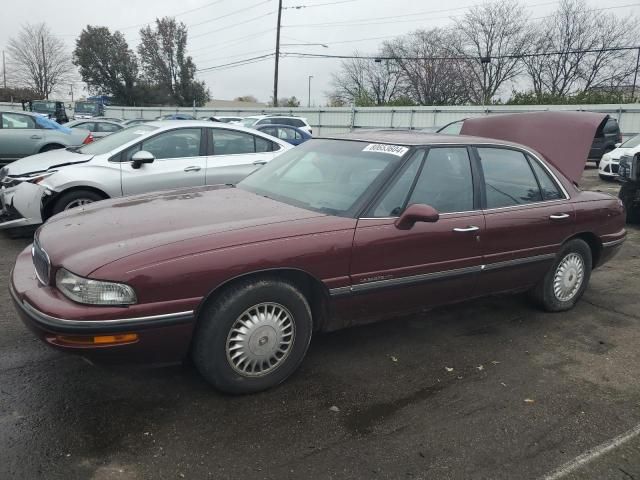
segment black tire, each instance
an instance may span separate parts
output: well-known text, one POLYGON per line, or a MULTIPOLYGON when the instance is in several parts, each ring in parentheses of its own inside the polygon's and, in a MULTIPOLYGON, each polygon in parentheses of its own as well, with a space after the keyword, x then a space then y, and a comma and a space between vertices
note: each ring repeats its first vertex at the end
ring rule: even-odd
POLYGON ((614 181, 615 178, 614 177, 610 177, 605 175, 599 174, 600 179, 601 179, 605 181, 610 182, 614 181))
POLYGON ((56 200, 52 210, 52 215, 60 213, 68 209, 70 204, 83 200, 87 203, 91 203, 105 199, 105 197, 93 191, 87 190, 73 190, 66 193, 64 193, 56 200))
MULTIPOLYGON (((299 366, 307 351, 313 331, 313 323, 310 307, 304 295, 292 284, 273 277, 266 277, 239 282, 226 289, 206 304, 199 314, 192 344, 192 358, 197 368, 203 377, 220 391, 233 394, 243 394, 256 392, 276 386, 289 377, 299 366), (236 351, 227 354, 227 343, 231 344, 229 351, 243 342, 233 342, 230 332, 247 311, 255 307, 266 303, 283 307, 291 316, 293 325, 291 345, 281 360, 274 360, 274 367, 269 367, 265 360, 261 367, 274 368, 262 374, 245 374, 238 371, 238 366, 233 367, 231 358, 236 351)), ((262 334, 259 330, 248 338, 247 343, 265 341, 267 345, 273 340, 272 346, 279 343, 273 338, 257 337, 262 334)), ((254 348, 258 348, 263 343, 254 343, 254 348)))
POLYGON ((574 239, 565 243, 556 257, 555 261, 539 284, 531 290, 530 295, 535 302, 544 309, 550 312, 556 312, 569 310, 573 307, 583 294, 587 287, 589 282, 592 268, 592 253, 588 244, 584 241, 580 239, 574 239), (561 264, 567 259, 572 258, 573 255, 577 255, 581 258, 583 267, 583 276, 578 288, 569 298, 565 299, 559 298, 554 289, 554 280, 561 264))
POLYGON ((595 160, 595 164, 596 168, 599 168, 599 165, 601 160, 595 160))
POLYGON ((42 153, 47 152, 53 150, 61 149, 66 148, 62 145, 56 144, 50 144, 42 147, 39 153, 42 153))
POLYGON ((640 204, 636 200, 639 188, 637 184, 633 182, 623 182, 618 195, 625 208, 626 214, 626 223, 631 224, 635 224, 640 223, 640 204))

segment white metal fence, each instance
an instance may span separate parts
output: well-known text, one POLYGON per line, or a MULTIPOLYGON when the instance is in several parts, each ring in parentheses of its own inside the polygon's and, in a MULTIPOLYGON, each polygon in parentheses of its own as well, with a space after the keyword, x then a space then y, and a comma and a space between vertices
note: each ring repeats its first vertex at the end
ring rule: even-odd
MULTIPOLYGON (((199 117, 215 115, 228 116, 244 116, 275 113, 305 117, 313 128, 314 135, 323 135, 346 132, 358 128, 390 128, 417 129, 443 126, 453 121, 471 117, 494 114, 552 110, 587 111, 606 113, 617 119, 624 136, 627 137, 640 132, 640 104, 603 104, 597 105, 492 106, 488 107, 475 106, 426 107, 364 107, 352 108, 346 107, 300 108, 265 108, 261 109, 217 108, 135 107, 123 107, 115 106, 107 107, 105 115, 127 119, 134 118, 154 119, 160 116, 178 112, 191 114, 199 117)), ((0 103, 0 109, 11 109, 22 110, 20 103, 0 103)), ((73 110, 67 110, 68 117, 73 117, 73 110)))
POLYGON ((322 135, 345 132, 358 128, 390 128, 417 129, 443 126, 453 121, 471 117, 494 114, 552 110, 587 111, 606 113, 617 119, 624 135, 628 136, 640 132, 640 104, 624 104, 620 105, 607 104, 603 105, 552 105, 530 106, 498 106, 484 107, 478 106, 426 107, 380 107, 352 108, 346 107, 302 108, 220 109, 213 108, 129 107, 107 107, 105 115, 123 118, 154 118, 172 113, 188 113, 198 117, 215 115, 226 116, 243 116, 274 113, 300 116, 306 118, 312 127, 315 135, 322 135))

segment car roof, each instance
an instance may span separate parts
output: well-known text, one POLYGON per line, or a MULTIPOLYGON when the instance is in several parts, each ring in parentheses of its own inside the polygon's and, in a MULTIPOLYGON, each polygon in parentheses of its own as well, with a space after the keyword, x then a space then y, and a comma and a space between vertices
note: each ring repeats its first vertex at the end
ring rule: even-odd
POLYGON ((385 129, 377 130, 363 130, 342 134, 336 134, 327 136, 315 137, 315 138, 359 141, 373 143, 391 144, 407 146, 418 146, 444 144, 495 144, 511 146, 532 150, 523 145, 502 140, 498 140, 482 137, 478 137, 463 135, 450 135, 408 130, 402 130, 396 131, 385 129))
POLYGON ((261 124, 263 125, 259 125, 254 129, 260 130, 262 129, 274 127, 287 128, 296 130, 300 130, 302 132, 307 133, 307 132, 298 127, 296 127, 291 125, 283 124, 261 124))
MULTIPOLYGON (((208 120, 153 120, 155 121, 146 122, 145 125, 153 126, 163 130, 169 130, 178 127, 186 128, 191 127, 196 127, 200 128, 204 127, 211 128, 224 129, 245 132, 245 133, 254 134, 256 133, 256 129, 245 127, 241 125, 221 122, 212 122, 208 120)), ((282 145, 287 142, 280 141, 282 145)))
POLYGON ((40 117, 41 115, 37 113, 20 110, 2 109, 1 111, 0 109, 0 113, 15 113, 27 115, 36 117, 40 117))

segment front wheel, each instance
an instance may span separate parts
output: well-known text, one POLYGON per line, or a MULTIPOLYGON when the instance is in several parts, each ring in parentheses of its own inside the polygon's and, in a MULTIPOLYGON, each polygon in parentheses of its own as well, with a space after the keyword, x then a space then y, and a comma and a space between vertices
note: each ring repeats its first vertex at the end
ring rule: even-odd
POLYGON ((297 369, 305 356, 312 334, 312 317, 309 305, 303 294, 293 284, 274 278, 246 280, 227 289, 203 308, 199 316, 192 346, 192 357, 197 368, 204 378, 219 390, 234 394, 252 393, 273 387, 281 383, 297 369))
POLYGON ((55 202, 52 212, 54 215, 73 208, 89 204, 97 201, 104 200, 103 196, 95 192, 88 190, 74 190, 63 194, 55 202))
POLYGON ((534 300, 546 310, 552 312, 565 311, 571 309, 583 294, 588 284, 592 268, 592 256, 590 247, 586 242, 580 239, 574 239, 567 242, 562 248, 553 264, 543 279, 530 293, 534 300))

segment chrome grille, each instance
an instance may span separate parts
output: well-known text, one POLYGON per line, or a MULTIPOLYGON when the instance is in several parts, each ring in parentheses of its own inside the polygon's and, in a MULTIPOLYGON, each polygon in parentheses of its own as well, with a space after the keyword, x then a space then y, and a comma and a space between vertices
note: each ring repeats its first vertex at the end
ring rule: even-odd
POLYGON ((50 261, 48 256, 44 250, 40 246, 36 237, 32 246, 32 257, 35 270, 37 276, 39 281, 44 285, 48 285, 50 280, 50 261))

